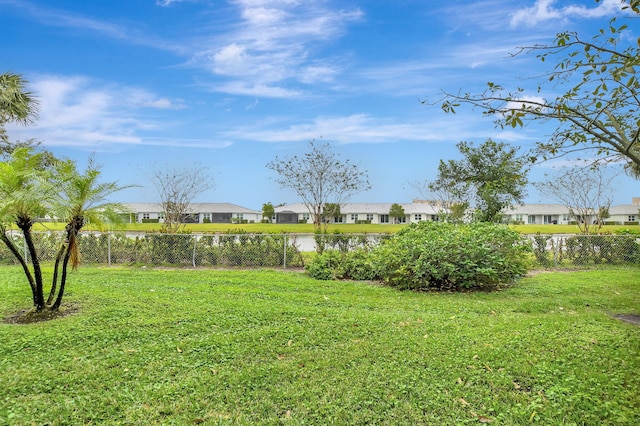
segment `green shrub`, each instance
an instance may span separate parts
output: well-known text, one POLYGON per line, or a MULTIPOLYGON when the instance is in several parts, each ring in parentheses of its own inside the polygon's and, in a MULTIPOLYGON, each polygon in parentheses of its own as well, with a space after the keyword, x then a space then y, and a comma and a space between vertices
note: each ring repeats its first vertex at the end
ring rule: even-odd
POLYGON ((476 223, 465 225, 457 225, 449 223, 425 221, 410 225, 397 233, 395 237, 389 239, 373 252, 376 271, 375 275, 388 284, 403 289, 421 290, 430 288, 456 290, 492 288, 509 283, 526 272, 531 248, 527 241, 516 232, 503 225, 487 223, 476 223))
POLYGON ((326 250, 314 257, 312 261, 309 262, 304 266, 310 276, 319 280, 342 279, 365 280, 373 280, 377 278, 377 274, 373 264, 373 259, 370 248, 363 247, 350 251, 343 251, 334 249, 326 250))

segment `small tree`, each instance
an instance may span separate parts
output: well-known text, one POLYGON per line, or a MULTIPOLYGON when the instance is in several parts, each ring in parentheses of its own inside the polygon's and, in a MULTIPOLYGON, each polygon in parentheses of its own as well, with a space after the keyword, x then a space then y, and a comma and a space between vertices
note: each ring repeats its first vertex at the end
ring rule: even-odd
POLYGON ((405 218, 405 212, 404 208, 399 204, 395 203, 391 205, 389 212, 389 216, 394 219, 394 223, 401 223, 403 218, 405 218))
POLYGON ((42 162, 42 153, 32 153, 32 148, 21 148, 14 151, 9 160, 0 163, 0 238, 19 262, 31 287, 35 312, 43 311, 48 305, 53 310, 57 310, 62 302, 67 275, 67 266, 70 261, 73 268, 79 265, 79 255, 77 243, 78 234, 85 223, 89 220, 96 225, 104 223, 101 219, 114 220, 120 217, 115 211, 112 204, 104 202, 105 197, 121 189, 117 184, 97 182, 100 174, 91 159, 87 171, 82 174, 77 171, 74 163, 70 161, 56 163, 53 168, 43 169, 38 167, 42 162), (48 215, 66 221, 65 238, 58 251, 48 298, 44 298, 44 283, 39 254, 32 235, 32 228, 38 217, 43 217, 48 215), (31 267, 13 240, 7 233, 7 227, 12 223, 20 229, 25 242, 31 267), (58 270, 62 262, 61 286, 57 286, 58 270))
POLYGON ((457 204, 465 205, 466 201, 461 200, 472 200, 476 209, 474 215, 476 221, 485 222, 500 222, 502 218, 501 211, 515 203, 521 202, 525 195, 525 189, 528 182, 528 171, 525 167, 526 162, 524 158, 518 156, 516 148, 489 139, 476 149, 471 143, 461 142, 456 146, 464 157, 460 160, 440 161, 437 179, 428 185, 429 189, 434 192, 447 192, 451 194, 452 205, 457 204))
POLYGON ((213 183, 211 179, 207 174, 207 168, 200 166, 182 167, 166 167, 157 167, 153 172, 153 183, 157 190, 165 217, 163 227, 163 231, 170 233, 176 233, 184 228, 184 221, 186 216, 189 212, 192 201, 199 195, 205 191, 213 187, 213 183))
POLYGON ((266 166, 277 174, 275 181, 282 187, 294 191, 302 200, 312 217, 316 232, 320 232, 322 227, 324 206, 330 201, 339 205, 355 194, 370 189, 367 172, 361 170, 348 160, 342 160, 332 150, 330 144, 318 144, 314 141, 309 142, 309 151, 301 156, 295 156, 291 158, 276 158, 266 166))
POLYGON ((571 169, 549 176, 545 182, 535 183, 540 192, 554 199, 567 208, 572 219, 576 221, 578 227, 583 234, 597 233, 601 228, 605 219, 609 214, 609 208, 612 202, 613 189, 612 184, 613 177, 603 168, 594 168, 585 167, 571 169))
POLYGON ((273 204, 270 202, 266 203, 264 203, 262 207, 262 215, 263 219, 267 219, 269 223, 272 223, 272 218, 273 218, 275 214, 275 210, 273 204))

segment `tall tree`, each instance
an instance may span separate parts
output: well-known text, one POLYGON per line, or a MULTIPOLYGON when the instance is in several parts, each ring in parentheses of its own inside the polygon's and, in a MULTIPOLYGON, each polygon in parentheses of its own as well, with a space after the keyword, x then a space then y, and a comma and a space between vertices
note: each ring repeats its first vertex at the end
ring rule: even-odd
POLYGON ((502 218, 502 211, 513 204, 521 202, 525 195, 528 182, 528 171, 525 166, 526 160, 517 154, 517 149, 503 143, 495 142, 490 139, 476 148, 471 143, 461 142, 456 145, 464 158, 457 160, 439 161, 437 179, 429 184, 429 188, 435 192, 449 191, 453 199, 462 200, 471 200, 475 209, 474 220, 484 222, 500 222, 502 218))
MULTIPOLYGON (((551 61, 556 65, 540 78, 536 92, 532 93, 522 88, 509 90, 494 82, 487 83, 487 89, 481 94, 466 93, 461 95, 445 92, 444 100, 438 101, 445 112, 454 113, 461 104, 467 104, 479 109, 486 115, 494 118, 498 127, 522 127, 529 122, 554 123, 556 127, 548 141, 540 143, 530 159, 554 157, 587 150, 594 151, 593 162, 623 161, 631 175, 640 176, 640 80, 635 76, 640 63, 640 38, 633 34, 627 24, 619 25, 619 21, 626 18, 614 18, 591 39, 584 39, 575 32, 560 32, 552 44, 541 44, 520 48, 515 55, 526 53, 535 54, 542 62, 551 61), (545 93, 559 93, 554 96, 545 93)), ((628 12, 631 22, 640 16, 640 0, 622 0, 621 4, 628 12)))
POLYGON ((153 182, 157 190, 165 217, 164 219, 163 230, 169 233, 178 233, 184 226, 184 221, 186 216, 190 210, 190 206, 194 199, 201 194, 214 186, 213 180, 208 176, 206 167, 196 165, 188 167, 178 167, 166 166, 162 167, 156 166, 152 176, 153 182))
POLYGON ((605 219, 609 216, 609 208, 612 202, 613 187, 612 183, 615 176, 606 168, 576 167, 548 176, 545 181, 536 183, 536 186, 541 193, 555 200, 568 209, 570 216, 576 223, 580 231, 585 234, 596 233, 601 229, 605 219))
POLYGON ((300 197, 313 219, 313 223, 317 232, 321 231, 324 206, 327 203, 341 204, 354 194, 370 189, 367 172, 359 169, 359 167, 348 160, 341 160, 328 143, 320 144, 312 140, 309 144, 309 151, 300 156, 294 156, 290 158, 276 158, 266 166, 277 174, 275 181, 282 187, 293 191, 300 197))

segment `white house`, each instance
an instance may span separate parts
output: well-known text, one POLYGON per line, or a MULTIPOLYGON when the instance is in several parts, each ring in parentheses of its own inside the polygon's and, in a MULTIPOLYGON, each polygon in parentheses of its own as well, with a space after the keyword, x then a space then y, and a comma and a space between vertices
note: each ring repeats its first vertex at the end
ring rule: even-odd
POLYGON ((622 205, 611 206, 609 209, 609 218, 605 218, 605 222, 611 222, 622 225, 627 224, 635 224, 637 225, 640 220, 640 205, 632 204, 626 204, 622 205))
POLYGON ((568 208, 559 204, 521 204, 508 209, 503 212, 504 221, 510 223, 535 224, 568 224, 572 220, 568 208))
MULTIPOLYGON (((340 214, 331 219, 331 223, 343 223, 348 224, 367 223, 378 224, 401 223, 413 223, 428 220, 435 221, 439 220, 439 216, 443 210, 435 204, 426 202, 418 202, 414 201, 413 203, 398 203, 404 210, 405 216, 397 219, 390 216, 390 212, 391 206, 395 203, 346 203, 340 205, 340 214)), ((313 220, 306 206, 302 203, 279 206, 275 208, 276 218, 276 223, 312 223, 313 220)))
MULTIPOLYGON (((247 223, 260 222, 262 218, 262 212, 253 210, 230 203, 191 203, 186 216, 183 222, 190 223, 247 223)), ((135 222, 156 221, 160 223, 164 223, 164 212, 160 203, 122 203, 133 216, 135 222)))

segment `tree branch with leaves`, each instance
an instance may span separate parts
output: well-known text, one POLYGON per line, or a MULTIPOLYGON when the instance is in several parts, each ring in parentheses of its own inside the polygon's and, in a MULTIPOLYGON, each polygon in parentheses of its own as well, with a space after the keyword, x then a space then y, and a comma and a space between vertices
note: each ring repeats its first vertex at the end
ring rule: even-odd
MULTIPOLYGON (((480 110, 483 114, 495 118, 496 127, 522 127, 532 122, 555 123, 555 129, 546 141, 540 141, 531 155, 531 161, 587 151, 594 152, 591 159, 593 163, 623 161, 628 172, 635 176, 640 176, 640 82, 636 75, 640 62, 640 39, 629 37, 629 25, 617 23, 624 18, 616 17, 590 39, 583 39, 577 32, 561 32, 552 44, 540 44, 521 48, 513 55, 534 54, 542 62, 554 62, 553 68, 539 77, 536 91, 532 92, 520 87, 509 91, 496 82, 489 82, 485 91, 478 94, 445 92, 443 98, 435 102, 423 101, 427 104, 439 104, 446 113, 455 113, 463 103, 480 110), (556 96, 544 96, 548 87, 554 92, 561 88, 562 93, 556 96)), ((627 0, 622 3, 632 19, 640 17, 640 0, 627 0)))

